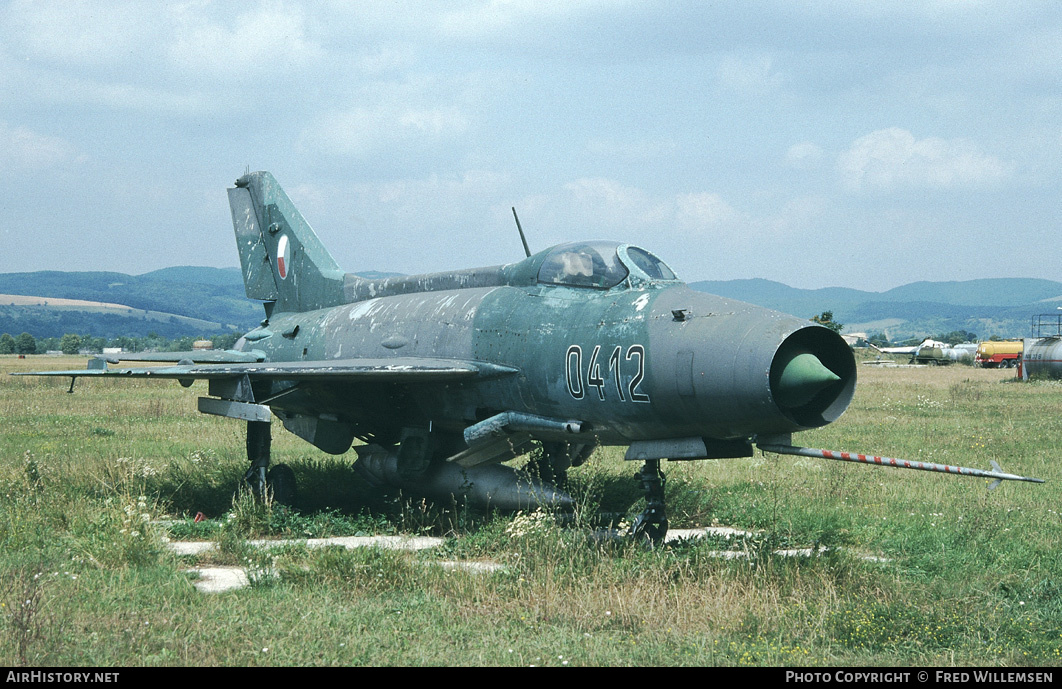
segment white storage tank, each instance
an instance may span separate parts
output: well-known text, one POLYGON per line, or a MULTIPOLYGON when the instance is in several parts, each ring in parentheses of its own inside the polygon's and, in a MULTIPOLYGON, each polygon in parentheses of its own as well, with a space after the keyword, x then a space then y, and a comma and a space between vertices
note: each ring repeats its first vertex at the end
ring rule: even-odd
POLYGON ((1056 378, 1062 378, 1062 336, 1055 336, 1036 338, 1025 338, 1024 343, 1024 348, 1022 360, 1022 378, 1026 380, 1032 376, 1056 378))

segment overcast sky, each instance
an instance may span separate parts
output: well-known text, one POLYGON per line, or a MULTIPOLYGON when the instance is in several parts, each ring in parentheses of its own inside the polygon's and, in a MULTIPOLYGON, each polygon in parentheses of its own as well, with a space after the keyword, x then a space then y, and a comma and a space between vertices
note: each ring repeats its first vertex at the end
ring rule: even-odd
POLYGON ((574 239, 612 239, 639 244, 660 255, 687 281, 763 277, 806 288, 845 286, 878 291, 914 281, 1012 277, 1062 278, 1062 2, 956 0, 850 1, 561 0, 297 2, 3 2, 0 15, 0 271, 105 270, 137 274, 174 265, 238 266, 225 189, 248 168, 272 172, 344 269, 416 273, 510 262, 524 256, 509 207, 516 207, 533 251, 574 239))

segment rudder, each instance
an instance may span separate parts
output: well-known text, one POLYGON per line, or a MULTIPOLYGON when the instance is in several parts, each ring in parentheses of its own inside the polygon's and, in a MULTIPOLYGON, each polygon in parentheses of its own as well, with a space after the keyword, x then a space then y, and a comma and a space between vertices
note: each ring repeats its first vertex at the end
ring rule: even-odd
POLYGON ((343 291, 344 275, 330 254, 272 175, 264 170, 246 174, 237 180, 234 188, 227 189, 247 297, 267 302, 267 313, 308 311, 344 303, 343 291))

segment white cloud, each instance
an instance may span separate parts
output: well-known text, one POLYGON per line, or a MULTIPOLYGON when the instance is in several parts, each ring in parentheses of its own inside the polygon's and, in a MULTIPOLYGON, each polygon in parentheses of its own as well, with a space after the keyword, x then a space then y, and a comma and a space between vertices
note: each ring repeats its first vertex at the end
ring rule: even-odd
POLYGON ((220 107, 218 103, 212 102, 208 95, 180 89, 164 89, 134 84, 50 74, 42 77, 38 83, 43 86, 38 96, 43 102, 52 103, 99 106, 123 110, 199 116, 216 113, 220 107))
POLYGON ((827 199, 819 196, 794 197, 751 208, 736 206, 722 194, 709 190, 684 193, 652 192, 605 178, 584 178, 566 184, 561 192, 537 201, 537 212, 520 213, 526 228, 565 228, 563 233, 544 234, 536 231, 537 246, 579 238, 596 238, 632 242, 651 250, 666 261, 685 280, 726 279, 764 275, 764 265, 786 266, 791 271, 794 257, 803 255, 809 246, 823 246, 821 226, 829 221, 831 210, 827 199))
POLYGON ((6 74, 0 78, 0 99, 10 99, 13 90, 21 101, 49 104, 67 103, 137 111, 160 112, 201 116, 231 109, 242 100, 233 93, 233 82, 244 81, 256 88, 251 92, 256 99, 273 98, 282 89, 290 92, 291 74, 303 75, 324 53, 312 37, 310 22, 302 8, 270 3, 250 10, 240 3, 230 5, 197 1, 147 6, 139 3, 59 2, 16 2, 0 10, 0 32, 4 35, 0 58, 6 74), (270 77, 269 83, 249 79, 270 77))
POLYGON ((614 180, 602 178, 582 178, 563 186, 568 198, 557 200, 567 216, 578 220, 578 226, 589 228, 597 227, 608 232, 615 232, 617 238, 631 239, 631 231, 656 233, 679 231, 690 236, 714 232, 724 227, 736 227, 746 222, 744 215, 728 204, 722 196, 711 191, 654 196, 638 188, 624 185, 614 180))
POLYGON ((948 189, 982 185, 997 182, 1011 175, 1010 165, 982 151, 972 142, 962 139, 947 140, 934 137, 918 140, 909 131, 894 127, 873 132, 854 141, 851 147, 838 157, 837 166, 845 186, 852 190, 874 189, 889 190, 901 187, 927 187, 937 189, 948 189))
POLYGON ((409 131, 428 136, 437 136, 462 131, 467 127, 467 122, 459 109, 452 107, 441 107, 437 108, 409 110, 401 113, 398 118, 397 123, 403 128, 409 131))
POLYGON ((761 95, 777 89, 783 82, 782 75, 772 69, 772 58, 766 55, 749 57, 725 56, 717 69, 717 77, 721 85, 725 88, 738 93, 752 95, 761 95))
POLYGON ((355 57, 354 64, 357 69, 370 75, 393 71, 401 71, 411 68, 416 62, 415 52, 411 47, 397 44, 375 46, 360 56, 355 57))
POLYGON ((499 33, 511 31, 516 27, 541 27, 542 23, 563 22, 601 10, 610 11, 626 3, 622 0, 566 0, 562 2, 544 2, 540 0, 492 0, 486 3, 471 3, 469 7, 445 13, 439 24, 444 34, 460 38, 497 37, 499 33))
MULTIPOLYGON (((330 217, 371 217, 378 220, 400 217, 425 217, 444 225, 450 222, 462 224, 468 216, 484 214, 484 202, 506 192, 512 181, 507 174, 488 170, 471 169, 459 174, 432 174, 426 177, 397 179, 386 181, 328 184, 298 183, 285 186, 295 204, 308 219, 330 217)), ((511 213, 506 206, 502 215, 511 213)))
POLYGON ((432 175, 426 178, 397 180, 368 186, 366 190, 376 197, 375 202, 391 204, 396 203, 406 207, 418 207, 420 211, 429 216, 439 213, 439 208, 451 208, 459 206, 480 204, 483 197, 493 196, 506 186, 509 181, 508 175, 487 170, 467 170, 459 176, 451 175, 432 175))
POLYGON ((792 167, 799 170, 808 170, 817 168, 823 157, 823 150, 816 144, 809 142, 802 142, 792 146, 787 150, 786 157, 786 162, 792 167))
POLYGON ((176 13, 175 19, 178 25, 169 53, 175 64, 183 69, 194 72, 204 70, 214 74, 237 73, 280 73, 302 68, 321 57, 323 52, 320 46, 308 36, 307 20, 304 11, 277 5, 238 14, 230 24, 212 21, 203 16, 202 7, 193 7, 176 13))
POLYGON ((717 193, 705 192, 678 195, 675 200, 675 219, 677 226, 686 230, 703 231, 710 228, 742 221, 740 214, 717 193))
POLYGON ((566 184, 564 188, 575 196, 577 200, 595 201, 611 205, 630 206, 644 203, 645 199, 644 193, 635 188, 625 186, 614 180, 603 178, 582 178, 566 184))
POLYGON ((0 120, 0 170, 26 172, 40 171, 71 163, 79 160, 77 153, 73 146, 64 139, 40 134, 21 126, 13 127, 0 120))
POLYGON ((622 140, 594 137, 587 142, 587 151, 597 155, 634 160, 651 160, 662 156, 673 155, 678 148, 676 142, 669 138, 622 140))
POLYGON ((820 196, 792 198, 785 203, 780 213, 773 217, 768 219, 768 226, 779 236, 810 228, 823 219, 827 212, 829 205, 826 199, 820 196))
POLYGON ((22 57, 70 67, 87 68, 109 66, 126 59, 133 53, 144 47, 145 34, 151 33, 154 13, 144 13, 136 3, 121 4, 96 2, 91 0, 69 1, 61 2, 13 2, 3 11, 2 22, 7 50, 22 57))
POLYGON ((461 109, 454 106, 422 107, 384 106, 372 108, 359 107, 344 111, 334 111, 323 116, 320 120, 303 132, 300 140, 305 147, 317 152, 334 155, 365 156, 375 151, 392 149, 405 143, 415 143, 419 145, 430 145, 462 134, 468 128, 468 121, 461 109))
POLYGON ((579 223, 585 226, 607 226, 615 228, 641 226, 658 222, 671 212, 663 202, 652 199, 640 189, 624 185, 614 180, 603 178, 581 178, 565 185, 564 189, 568 194, 567 203, 572 217, 584 219, 579 223))
POLYGON ((459 174, 438 174, 385 181, 327 184, 294 184, 289 191, 292 199, 329 248, 340 265, 349 270, 393 270, 409 273, 428 272, 478 264, 483 265, 511 260, 520 243, 488 241, 495 227, 514 228, 509 206, 496 207, 492 204, 499 196, 506 197, 512 182, 508 175, 491 170, 471 169, 459 174), (359 237, 371 239, 367 242, 350 241, 359 237))

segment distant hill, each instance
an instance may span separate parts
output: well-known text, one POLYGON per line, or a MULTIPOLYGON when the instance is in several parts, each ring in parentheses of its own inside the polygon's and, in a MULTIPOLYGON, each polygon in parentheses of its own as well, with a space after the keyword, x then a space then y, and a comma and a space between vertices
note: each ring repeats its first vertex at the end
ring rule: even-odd
POLYGON ((690 287, 697 290, 739 300, 792 314, 810 317, 819 314, 825 310, 833 310, 836 314, 839 309, 850 307, 873 298, 877 294, 848 288, 826 288, 811 290, 790 287, 782 283, 761 278, 724 281, 703 281, 690 283, 690 287))
POLYGON ((66 333, 104 337, 129 336, 145 336, 152 332, 168 338, 207 335, 252 329, 264 315, 261 305, 246 298, 240 270, 179 266, 137 276, 110 272, 69 272, 51 271, 0 274, 0 294, 81 300, 121 305, 126 309, 102 309, 97 306, 76 307, 67 305, 23 305, 0 302, 0 331, 15 334, 28 331, 36 337, 58 337, 66 333))
POLYGON ((243 287, 243 277, 240 269, 235 267, 221 268, 186 266, 175 267, 160 269, 136 276, 143 279, 156 280, 178 283, 193 283, 207 285, 238 287, 242 293, 243 287))
POLYGON ((27 331, 37 337, 60 337, 68 333, 112 339, 119 336, 144 337, 153 334, 169 339, 175 339, 187 336, 202 337, 231 332, 242 332, 246 329, 171 313, 111 306, 82 306, 50 302, 46 305, 13 305, 0 302, 0 333, 5 332, 14 335, 27 331))
MULTIPOLYGON (((65 333, 111 338, 119 336, 144 336, 153 333, 172 339, 185 336, 206 336, 230 332, 245 332, 256 327, 264 315, 261 303, 246 298, 241 269, 192 266, 177 266, 137 275, 109 272, 71 272, 51 271, 0 274, 0 295, 21 295, 38 298, 28 303, 24 297, 0 299, 0 333, 18 334, 26 331, 37 337, 60 337, 65 333), (104 303, 84 304, 36 303, 48 300, 79 300, 104 303)), ((395 273, 365 272, 361 276, 378 279, 395 273)))
POLYGON ((917 282, 897 287, 883 293, 874 301, 913 302, 929 302, 971 306, 987 306, 1014 307, 1051 300, 1062 300, 1062 283, 1048 280, 1027 278, 997 278, 942 282, 917 282))
POLYGON ((1062 282, 1025 278, 998 278, 953 282, 916 282, 883 292, 870 292, 847 288, 799 289, 765 279, 696 282, 689 285, 694 289, 732 298, 808 318, 829 310, 833 312, 835 320, 844 324, 847 332, 884 332, 892 341, 962 330, 973 332, 983 339, 996 335, 1003 337, 1021 337, 1029 334, 1031 318, 1037 314, 1053 312, 1062 304, 1062 282))

